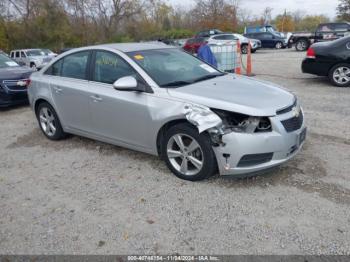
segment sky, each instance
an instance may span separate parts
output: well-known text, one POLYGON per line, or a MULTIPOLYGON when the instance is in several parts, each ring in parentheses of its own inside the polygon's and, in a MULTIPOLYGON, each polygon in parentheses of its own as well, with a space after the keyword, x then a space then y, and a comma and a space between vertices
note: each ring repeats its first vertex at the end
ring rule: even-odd
MULTIPOLYGON (((273 17, 277 14, 283 13, 285 9, 289 12, 292 12, 297 10, 301 10, 308 14, 312 15, 317 14, 322 14, 326 15, 332 19, 336 16, 336 8, 339 2, 338 0, 266 0, 240 0, 240 7, 250 11, 252 15, 260 15, 267 6, 273 8, 272 13, 273 17)), ((180 5, 186 7, 190 7, 194 5, 195 1, 193 0, 168 0, 168 2, 174 5, 180 5)))

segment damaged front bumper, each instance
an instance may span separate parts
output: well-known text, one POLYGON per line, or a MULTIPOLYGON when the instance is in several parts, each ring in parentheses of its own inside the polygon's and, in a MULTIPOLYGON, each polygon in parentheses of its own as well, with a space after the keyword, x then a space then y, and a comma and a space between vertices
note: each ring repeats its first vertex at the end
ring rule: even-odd
POLYGON ((220 146, 212 146, 217 159, 220 175, 239 175, 259 172, 279 165, 289 160, 297 154, 302 147, 304 143, 306 135, 306 128, 304 122, 302 123, 301 127, 296 130, 288 133, 282 123, 282 121, 295 117, 291 111, 290 113, 279 116, 271 117, 270 119, 272 127, 272 131, 263 133, 237 133, 233 132, 223 135, 222 138, 223 144, 220 146))

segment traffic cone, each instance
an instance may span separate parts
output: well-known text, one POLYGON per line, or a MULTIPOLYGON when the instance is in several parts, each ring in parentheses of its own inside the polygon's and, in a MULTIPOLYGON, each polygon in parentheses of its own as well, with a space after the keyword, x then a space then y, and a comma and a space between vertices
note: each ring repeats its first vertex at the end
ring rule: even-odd
POLYGON ((247 57, 247 62, 246 75, 249 76, 253 76, 252 71, 252 66, 251 51, 251 44, 249 40, 248 44, 247 57))
POLYGON ((236 43, 237 45, 237 53, 235 69, 235 73, 239 75, 241 74, 241 49, 240 42, 238 39, 236 43))

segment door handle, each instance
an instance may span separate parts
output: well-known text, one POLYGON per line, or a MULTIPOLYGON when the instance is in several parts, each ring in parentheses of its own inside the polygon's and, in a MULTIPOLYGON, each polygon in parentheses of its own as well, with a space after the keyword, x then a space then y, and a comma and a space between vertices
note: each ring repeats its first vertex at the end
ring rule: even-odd
POLYGON ((93 95, 89 97, 92 98, 94 102, 99 102, 103 100, 102 98, 96 95, 93 95))
POLYGON ((54 86, 53 89, 54 89, 56 93, 62 93, 62 89, 56 86, 54 86))

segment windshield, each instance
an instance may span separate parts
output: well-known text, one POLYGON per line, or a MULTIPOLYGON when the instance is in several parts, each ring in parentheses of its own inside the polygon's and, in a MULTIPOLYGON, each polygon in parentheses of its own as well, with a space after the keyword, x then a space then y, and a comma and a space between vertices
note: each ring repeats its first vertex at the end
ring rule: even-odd
POLYGON ((41 49, 42 52, 46 55, 50 54, 53 52, 51 50, 47 49, 41 49))
POLYGON ((27 56, 43 56, 44 54, 44 52, 40 50, 29 50, 27 51, 26 52, 27 56))
POLYGON ((159 49, 155 50, 147 50, 127 53, 137 64, 141 66, 158 85, 162 87, 177 87, 186 85, 223 75, 221 72, 209 65, 189 54, 178 49, 159 49))
POLYGON ((7 57, 7 56, 0 54, 0 68, 14 67, 19 66, 16 62, 7 57))

